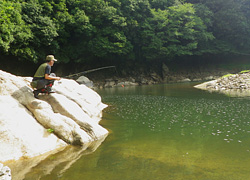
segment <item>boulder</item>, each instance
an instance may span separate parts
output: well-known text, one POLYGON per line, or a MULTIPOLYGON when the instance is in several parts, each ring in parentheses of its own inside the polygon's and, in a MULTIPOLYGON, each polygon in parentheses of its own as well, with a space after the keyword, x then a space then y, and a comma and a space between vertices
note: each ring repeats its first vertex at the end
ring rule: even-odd
POLYGON ((63 79, 59 82, 55 82, 53 88, 57 92, 49 95, 39 95, 39 99, 34 98, 30 84, 32 77, 19 77, 0 70, 0 107, 2 110, 0 113, 0 162, 4 162, 8 160, 16 160, 22 157, 32 157, 51 152, 55 153, 65 148, 68 144, 79 145, 85 149, 90 146, 95 140, 104 139, 109 132, 98 124, 102 116, 102 110, 108 106, 101 102, 101 97, 95 92, 84 85, 80 85, 73 80, 63 79))
POLYGON ((170 71, 166 64, 163 63, 162 66, 162 71, 163 77, 167 76, 168 75, 170 71))
POLYGON ((200 78, 194 78, 192 81, 196 82, 201 81, 203 80, 200 78))
POLYGON ((122 86, 138 86, 139 84, 135 82, 125 81, 117 83, 116 87, 117 86, 119 87, 122 86))
POLYGON ((93 81, 89 80, 88 78, 84 76, 80 76, 76 81, 77 82, 80 84, 83 84, 90 88, 93 88, 93 81))
POLYGON ((216 79, 212 76, 208 76, 204 77, 204 80, 212 80, 216 79))
POLYGON ((106 80, 104 87, 114 87, 116 85, 116 81, 114 80, 106 80))
POLYGON ((192 81, 188 78, 184 78, 177 81, 178 82, 190 82, 192 81))
POLYGON ((21 157, 30 157, 39 155, 43 153, 64 147, 66 143, 56 137, 53 133, 49 133, 43 126, 39 124, 29 111, 28 111, 26 107, 21 104, 15 99, 10 96, 1 96, 0 101, 0 108, 5 111, 1 111, 0 116, 0 161, 15 160, 19 159, 21 157))
POLYGON ((160 82, 161 81, 161 77, 156 73, 154 72, 150 74, 150 76, 153 80, 155 82, 160 82))

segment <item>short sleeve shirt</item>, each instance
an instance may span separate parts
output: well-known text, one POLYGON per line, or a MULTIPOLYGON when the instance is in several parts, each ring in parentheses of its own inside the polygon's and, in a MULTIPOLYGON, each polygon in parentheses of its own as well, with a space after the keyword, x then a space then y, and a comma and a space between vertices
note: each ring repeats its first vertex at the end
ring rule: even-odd
POLYGON ((44 63, 40 65, 35 74, 34 77, 40 78, 44 78, 45 76, 45 74, 50 74, 51 72, 51 66, 50 66, 46 63, 44 63))

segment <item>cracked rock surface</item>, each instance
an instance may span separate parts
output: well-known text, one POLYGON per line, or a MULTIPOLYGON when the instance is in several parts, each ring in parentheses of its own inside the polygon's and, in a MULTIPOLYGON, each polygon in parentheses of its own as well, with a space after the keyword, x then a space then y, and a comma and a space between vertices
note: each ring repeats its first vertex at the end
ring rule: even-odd
POLYGON ((0 106, 1 110, 0 115, 0 163, 9 160, 16 160, 22 158, 38 156, 48 152, 56 151, 65 147, 70 144, 82 146, 84 148, 91 146, 92 142, 107 137, 108 131, 98 124, 102 116, 102 110, 108 106, 101 102, 101 97, 94 91, 84 85, 80 85, 73 80, 63 79, 59 82, 55 81, 53 89, 57 92, 49 95, 39 94, 39 99, 34 98, 30 84, 32 77, 20 77, 0 70, 0 106))

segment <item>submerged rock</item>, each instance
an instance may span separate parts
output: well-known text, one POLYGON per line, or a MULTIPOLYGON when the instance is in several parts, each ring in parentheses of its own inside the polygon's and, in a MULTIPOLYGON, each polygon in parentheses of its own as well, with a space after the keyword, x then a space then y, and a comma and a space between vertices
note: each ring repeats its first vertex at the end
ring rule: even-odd
POLYGON ((80 85, 73 80, 62 79, 60 82, 55 82, 54 89, 56 93, 48 95, 39 95, 39 99, 34 98, 30 85, 31 77, 18 77, 0 70, 0 107, 2 110, 0 114, 0 163, 9 160, 15 160, 26 157, 34 157, 49 152, 55 152, 61 150, 69 144, 80 145, 86 148, 91 146, 92 142, 106 137, 109 132, 98 124, 102 116, 102 110, 107 106, 102 103, 99 95, 95 92, 84 85, 80 85))
POLYGON ((0 180, 11 180, 11 171, 9 167, 5 166, 4 165, 0 163, 0 180))

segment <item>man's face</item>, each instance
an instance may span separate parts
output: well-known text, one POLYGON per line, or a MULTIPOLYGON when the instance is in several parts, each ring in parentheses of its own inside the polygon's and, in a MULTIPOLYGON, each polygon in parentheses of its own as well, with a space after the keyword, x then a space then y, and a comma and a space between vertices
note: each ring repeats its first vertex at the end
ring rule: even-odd
POLYGON ((54 62, 52 59, 49 63, 50 66, 53 66, 54 62))

